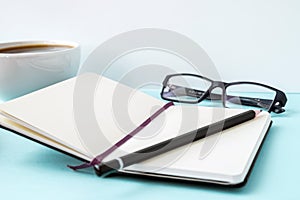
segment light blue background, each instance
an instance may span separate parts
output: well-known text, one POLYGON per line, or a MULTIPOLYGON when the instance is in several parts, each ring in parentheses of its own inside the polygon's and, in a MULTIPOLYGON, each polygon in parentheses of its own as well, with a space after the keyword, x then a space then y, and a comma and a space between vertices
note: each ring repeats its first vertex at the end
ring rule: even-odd
POLYGON ((299 85, 294 83, 299 78, 300 70, 300 61, 299 57, 300 47, 300 11, 300 0, 294 0, 209 0, 128 0, 124 1, 120 0, 25 0, 12 0, 6 1, 0 0, 0 41, 45 39, 70 40, 79 42, 82 46, 82 61, 99 45, 113 36, 128 31, 141 28, 160 28, 175 31, 189 37, 202 47, 212 59, 224 81, 249 80, 265 83, 289 92, 300 92, 299 85))
MULTIPOLYGON (((133 0, 123 1, 113 0, 109 1, 101 0, 48 0, 44 1, 36 0, 11 0, 1 1, 0 24, 0 41, 43 39, 73 40, 79 42, 82 46, 82 62, 94 48, 114 35, 127 31, 140 28, 161 28, 175 31, 187 36, 199 44, 211 57, 224 81, 245 80, 252 80, 269 84, 289 92, 300 92, 299 88, 300 16, 300 0, 246 0, 242 1, 206 0, 155 0, 147 1, 133 0)), ((288 111, 282 115, 273 118, 274 123, 266 140, 248 183, 245 187, 239 189, 219 188, 193 184, 182 184, 121 177, 117 177, 106 179, 99 178, 92 173, 77 173, 68 169, 65 165, 79 163, 78 161, 9 132, 0 129, 0 199, 7 199, 159 199, 287 199, 300 199, 300 192, 298 185, 300 164, 299 157, 300 152, 299 113, 300 94, 288 94, 288 111)))
POLYGON ((66 165, 80 163, 79 161, 4 130, 0 130, 0 192, 1 199, 122 199, 220 199, 299 199, 300 195, 299 184, 299 180, 300 176, 299 172, 300 166, 299 156, 300 152, 299 144, 300 138, 299 129, 300 109, 299 111, 300 94, 288 94, 288 100, 287 112, 273 118, 273 125, 258 158, 249 180, 245 187, 237 189, 202 185, 197 184, 177 183, 166 181, 159 181, 124 177, 98 178, 92 171, 80 172, 75 172, 67 168, 66 165))

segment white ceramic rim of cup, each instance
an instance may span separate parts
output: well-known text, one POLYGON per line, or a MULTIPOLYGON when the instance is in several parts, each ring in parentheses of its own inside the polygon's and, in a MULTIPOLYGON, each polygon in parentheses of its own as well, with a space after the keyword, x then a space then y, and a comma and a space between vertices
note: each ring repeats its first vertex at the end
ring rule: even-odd
POLYGON ((70 46, 70 48, 61 50, 45 52, 36 52, 16 53, 1 53, 0 51, 0 57, 25 57, 41 55, 54 54, 70 51, 80 47, 79 43, 74 42, 70 41, 50 40, 23 40, 25 41, 20 41, 4 42, 0 42, 0 50, 4 48, 12 47, 16 46, 32 44, 32 45, 37 44, 44 44, 57 45, 61 45, 70 46))

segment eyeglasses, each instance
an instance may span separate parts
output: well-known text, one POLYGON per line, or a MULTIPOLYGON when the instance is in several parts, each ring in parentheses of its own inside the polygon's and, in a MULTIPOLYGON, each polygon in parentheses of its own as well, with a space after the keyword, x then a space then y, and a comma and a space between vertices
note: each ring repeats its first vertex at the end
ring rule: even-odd
POLYGON ((175 102, 188 103, 195 103, 206 102, 206 105, 211 105, 212 102, 219 102, 223 106, 229 108, 250 108, 248 109, 257 108, 270 112, 281 113, 285 111, 284 107, 287 101, 285 93, 275 88, 260 83, 243 81, 244 82, 234 82, 228 83, 220 81, 214 81, 202 76, 194 74, 183 73, 179 74, 167 75, 163 83, 163 87, 161 92, 161 96, 163 99, 175 102))

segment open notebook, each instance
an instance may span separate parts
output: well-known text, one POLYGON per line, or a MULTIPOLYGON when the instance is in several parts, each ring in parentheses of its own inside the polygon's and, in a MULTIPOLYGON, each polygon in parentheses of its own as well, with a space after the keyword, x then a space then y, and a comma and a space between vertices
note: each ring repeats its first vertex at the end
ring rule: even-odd
MULTIPOLYGON (((85 161, 90 161, 96 156, 101 153, 149 117, 155 108, 162 106, 167 102, 158 99, 109 79, 92 73, 87 73, 75 78, 70 79, 10 101, 0 104, 0 123, 3 127, 28 138, 85 161), (125 100, 120 98, 122 94, 131 98, 125 100), (74 100, 77 96, 80 100, 74 100), (97 87, 92 87, 97 83, 97 87), (89 92, 94 92, 90 96, 89 92), (92 100, 88 99, 92 96, 92 100)), ((163 177, 216 183, 228 185, 240 184, 244 182, 271 123, 270 114, 263 111, 259 116, 254 119, 220 133, 163 154, 138 164, 124 168, 121 173, 163 177)), ((107 157, 105 161, 136 151, 211 123, 239 113, 243 110, 181 105, 171 107, 153 121, 133 138, 126 143, 119 149, 107 157)))

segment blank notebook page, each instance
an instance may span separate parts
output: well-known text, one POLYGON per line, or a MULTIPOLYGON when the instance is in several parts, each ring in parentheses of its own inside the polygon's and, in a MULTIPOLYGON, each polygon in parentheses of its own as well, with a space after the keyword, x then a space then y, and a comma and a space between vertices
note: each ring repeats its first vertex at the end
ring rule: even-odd
MULTIPOLYGON (((259 147, 269 127, 270 121, 270 116, 268 112, 263 112, 254 119, 214 135, 174 150, 161 155, 141 163, 130 166, 124 169, 124 171, 129 171, 147 173, 154 175, 169 175, 181 177, 205 179, 208 180, 217 180, 232 183, 237 183, 243 181, 249 169, 259 147)), ((211 108, 202 107, 198 107, 200 115, 199 114, 199 119, 203 124, 213 117, 209 116, 213 113, 211 108)), ((173 124, 180 123, 179 119, 173 116, 180 115, 180 108, 173 108, 168 111, 168 115, 170 112, 174 118, 171 120, 173 124)), ((226 116, 239 113, 239 110, 230 110, 226 109, 226 116)), ((172 131, 170 127, 166 127, 164 132, 172 131)), ((197 109, 194 105, 191 109, 197 109)))
POLYGON ((5 117, 0 118, 0 123, 8 127, 32 138, 40 140, 45 143, 58 148, 64 148, 68 153, 80 152, 75 155, 87 160, 91 160, 138 125, 144 120, 150 116, 152 107, 157 108, 164 105, 164 102, 139 91, 128 87, 110 79, 91 73, 86 73, 79 77, 85 92, 97 85, 93 94, 91 94, 93 98, 92 112, 84 113, 90 106, 91 101, 86 101, 85 98, 89 98, 83 92, 80 97, 84 100, 78 102, 83 105, 76 105, 74 100, 76 79, 70 79, 24 96, 2 104, 0 106, 0 111, 5 117), (125 124, 122 122, 128 122, 127 116, 123 116, 124 120, 115 118, 120 112, 117 110, 124 99, 120 99, 116 103, 121 102, 113 109, 113 95, 117 90, 130 95, 130 103, 124 102, 124 106, 129 106, 128 113, 131 123, 128 127, 129 122, 125 124), (97 120, 93 125, 92 121, 93 119, 97 120), (84 129, 79 129, 82 125, 84 129), (22 125, 27 128, 19 126, 22 125))

